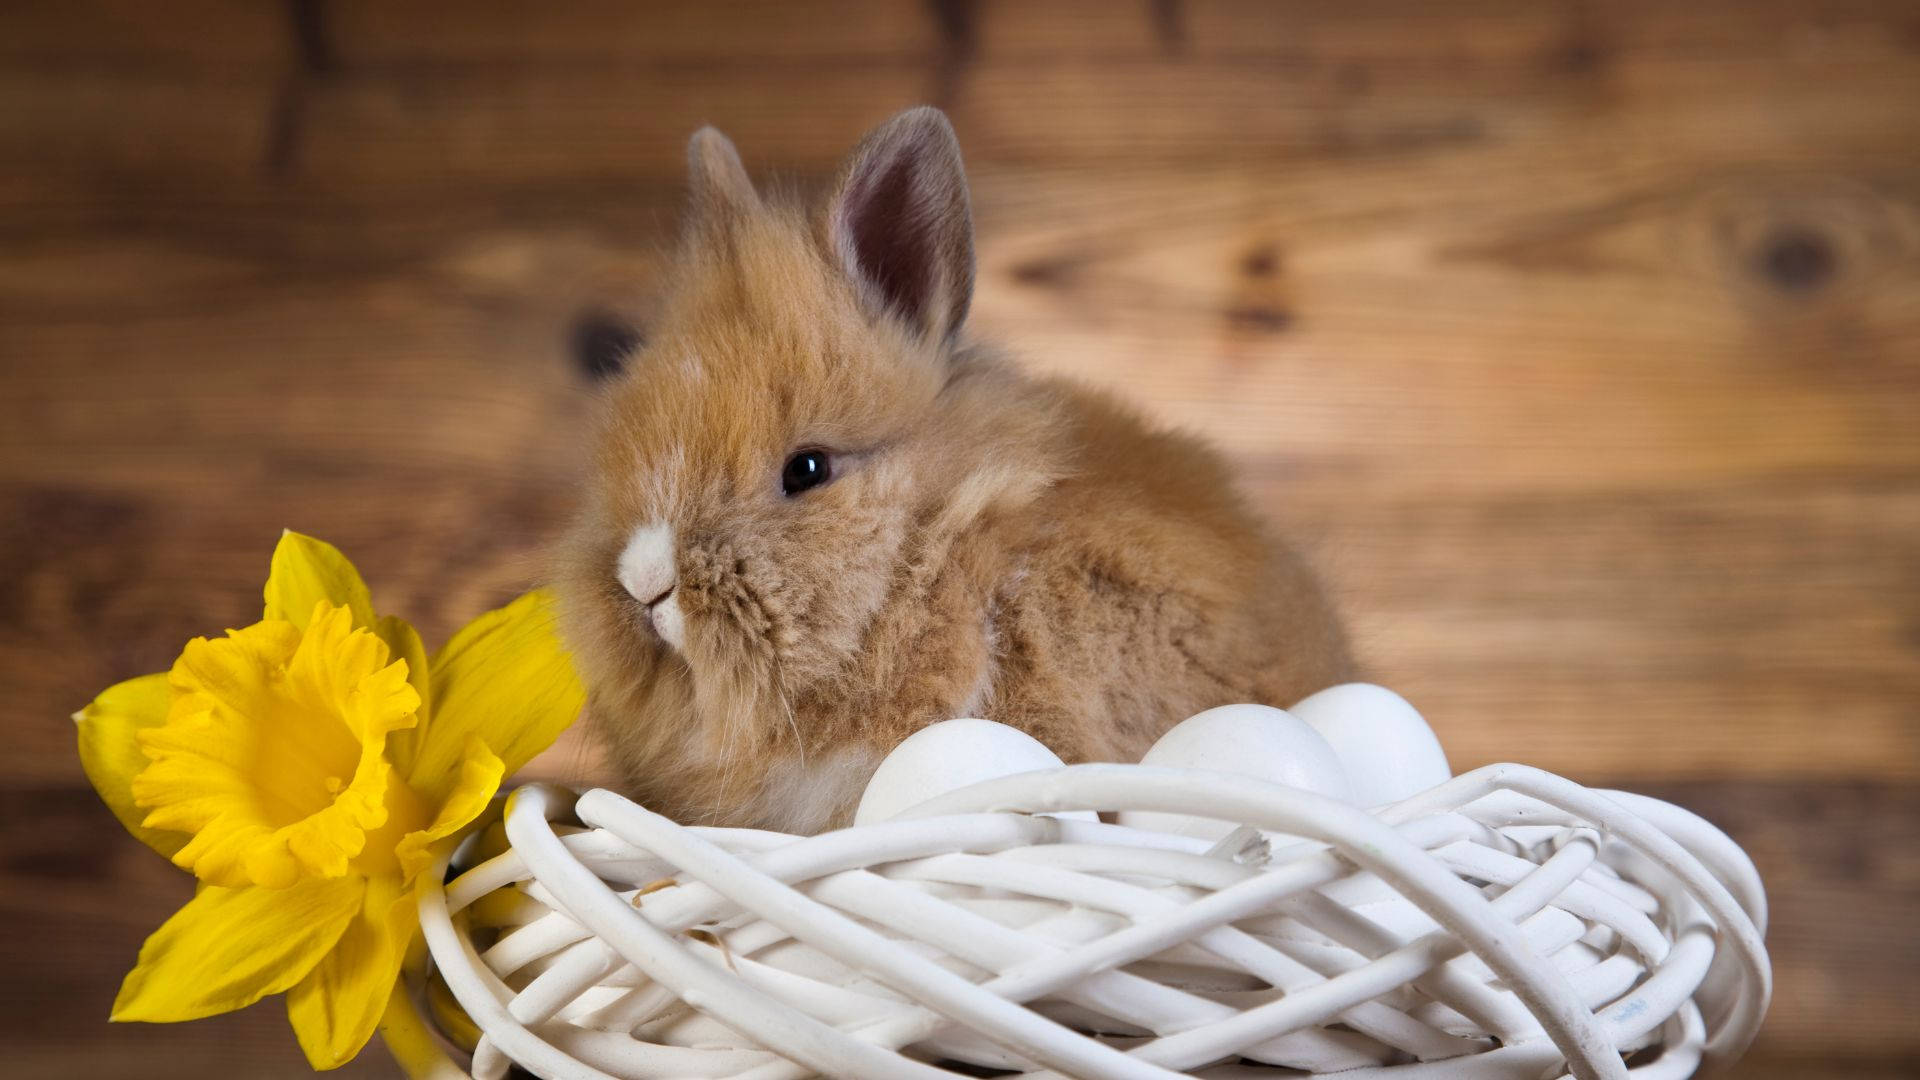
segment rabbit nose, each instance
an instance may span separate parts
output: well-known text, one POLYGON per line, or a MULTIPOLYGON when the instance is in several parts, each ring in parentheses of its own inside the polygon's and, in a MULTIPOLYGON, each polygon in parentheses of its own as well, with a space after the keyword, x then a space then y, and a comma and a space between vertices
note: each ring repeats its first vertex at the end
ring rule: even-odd
POLYGON ((644 524, 634 530, 617 561, 616 576, 620 584, 633 598, 649 608, 665 599, 672 591, 676 583, 673 536, 671 526, 657 521, 644 524))

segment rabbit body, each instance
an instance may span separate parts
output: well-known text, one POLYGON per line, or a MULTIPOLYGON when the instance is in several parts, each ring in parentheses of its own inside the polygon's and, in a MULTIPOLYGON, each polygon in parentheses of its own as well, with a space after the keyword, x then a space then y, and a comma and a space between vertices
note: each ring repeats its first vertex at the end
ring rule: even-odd
POLYGON ((631 798, 678 821, 810 832, 846 823, 878 759, 911 732, 951 716, 982 716, 1028 731, 1069 761, 1134 761, 1168 726, 1207 707, 1246 700, 1283 706, 1350 674, 1345 634, 1314 576, 1291 550, 1270 536, 1235 491, 1223 460, 1194 438, 1155 429, 1107 395, 1063 381, 1030 377, 958 333, 972 289, 971 225, 956 144, 943 116, 925 108, 897 116, 856 149, 824 216, 758 195, 726 139, 705 130, 691 144, 693 208, 668 299, 645 347, 607 392, 585 504, 558 560, 564 624, 590 692, 589 719, 631 798))

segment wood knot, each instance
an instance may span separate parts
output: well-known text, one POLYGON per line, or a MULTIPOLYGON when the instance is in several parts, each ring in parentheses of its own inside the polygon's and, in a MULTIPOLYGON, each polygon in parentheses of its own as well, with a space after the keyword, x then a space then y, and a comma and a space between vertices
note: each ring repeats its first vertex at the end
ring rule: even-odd
POLYGON ((1260 244, 1248 251, 1241 261, 1240 270, 1246 277, 1256 279, 1265 279, 1277 276, 1282 266, 1281 252, 1276 244, 1260 244))
POLYGON ((644 340, 639 330, 623 319, 606 311, 590 310, 576 317, 569 334, 571 357, 577 368, 589 378, 598 381, 617 375, 644 340))
POLYGON ((1885 197, 1868 187, 1837 178, 1797 177, 1758 180, 1710 191, 1689 219, 1696 239, 1731 285, 1766 310, 1790 300, 1792 310, 1808 304, 1825 311, 1875 286, 1890 269, 1907 261, 1920 244, 1913 228, 1885 197))
POLYGON ((1012 279, 1021 285, 1040 287, 1061 287, 1068 284, 1084 260, 1076 256, 1066 255, 1062 256, 1043 256, 1023 261, 1014 265, 1010 271, 1012 279))
POLYGON ((1226 320, 1233 329, 1244 332, 1275 334, 1289 329, 1294 324, 1294 317, 1291 312, 1276 305, 1258 302, 1235 305, 1225 311, 1226 320))
POLYGON ((1577 77, 1591 76, 1601 71, 1608 59, 1608 51, 1600 42, 1589 36, 1576 35, 1560 43, 1547 53, 1547 65, 1550 70, 1577 77))
POLYGON ((1839 261, 1833 242, 1821 233, 1797 226, 1787 226, 1777 230, 1763 240, 1755 257, 1755 270, 1773 287, 1788 293, 1805 293, 1819 289, 1835 277, 1839 261))
POLYGON ((1227 330, 1236 337, 1255 338, 1280 334, 1292 328, 1295 322, 1295 315, 1288 294, 1283 249, 1276 241, 1262 239, 1247 248, 1237 261, 1231 290, 1222 313, 1227 330))

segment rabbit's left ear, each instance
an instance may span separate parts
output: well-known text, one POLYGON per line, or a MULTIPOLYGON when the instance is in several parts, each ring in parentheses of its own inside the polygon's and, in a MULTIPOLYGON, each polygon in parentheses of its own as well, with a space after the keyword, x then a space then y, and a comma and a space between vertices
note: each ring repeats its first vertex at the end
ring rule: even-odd
POLYGON ((831 251, 872 309, 905 319, 916 331, 941 341, 958 331, 969 308, 975 275, 970 204, 958 142, 948 119, 936 108, 920 107, 903 112, 870 133, 850 157, 829 207, 827 226, 831 251))
POLYGON ((715 128, 708 126, 700 129, 690 138, 687 149, 692 222, 697 228, 724 231, 734 218, 760 207, 760 199, 733 143, 715 128))

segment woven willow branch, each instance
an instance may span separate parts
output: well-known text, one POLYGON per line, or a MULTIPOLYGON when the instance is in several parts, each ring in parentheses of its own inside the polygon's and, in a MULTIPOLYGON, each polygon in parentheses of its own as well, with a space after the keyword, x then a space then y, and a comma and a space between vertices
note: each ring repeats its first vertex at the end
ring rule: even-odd
POLYGON ((1591 790, 1529 767, 1489 766, 1372 813, 1299 790, 1220 773, 1086 764, 995 779, 935 798, 899 820, 810 837, 681 826, 609 793, 526 786, 505 802, 503 824, 468 838, 449 886, 424 888, 419 909, 435 972, 412 987, 454 1042, 468 1028, 471 1070, 410 1044, 401 1056, 415 1076, 502 1077, 513 1062, 549 1078, 787 1077, 906 1078, 1005 1073, 1125 1079, 1285 1075, 1275 1067, 1356 1078, 1679 1078, 1738 1057, 1753 1038, 1771 992, 1760 881, 1743 852, 1704 820, 1655 799, 1591 790), (1150 810, 1223 819, 1243 826, 1217 844, 1046 814, 1083 810, 1150 810))

